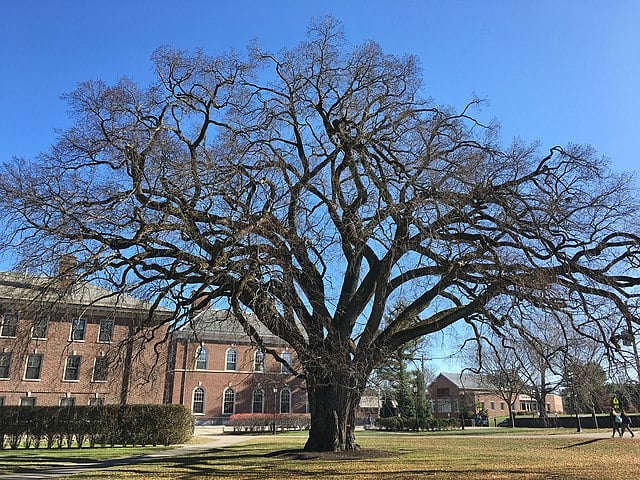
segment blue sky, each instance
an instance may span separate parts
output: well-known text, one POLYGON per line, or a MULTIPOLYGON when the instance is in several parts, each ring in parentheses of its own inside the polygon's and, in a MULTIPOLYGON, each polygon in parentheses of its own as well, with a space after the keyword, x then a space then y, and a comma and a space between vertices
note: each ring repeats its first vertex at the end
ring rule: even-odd
POLYGON ((640 0, 595 1, 587 0, 490 1, 382 0, 288 0, 236 1, 173 0, 96 2, 76 0, 23 0, 2 2, 0 6, 0 48, 2 64, 0 79, 0 161, 9 162, 14 156, 31 158, 55 142, 55 129, 68 126, 67 108, 59 96, 74 89, 79 81, 100 78, 110 83, 124 75, 145 85, 151 78, 150 54, 161 44, 186 49, 202 48, 213 55, 231 48, 242 51, 253 38, 269 50, 293 45, 302 39, 311 18, 331 14, 343 22, 347 38, 355 44, 368 39, 377 40, 388 53, 413 53, 421 59, 424 71, 425 94, 434 98, 436 103, 462 107, 475 95, 489 101, 480 114, 482 120, 496 118, 502 123, 505 142, 515 135, 529 141, 540 140, 545 147, 570 142, 591 144, 599 153, 610 158, 614 171, 636 170, 640 104, 640 0))

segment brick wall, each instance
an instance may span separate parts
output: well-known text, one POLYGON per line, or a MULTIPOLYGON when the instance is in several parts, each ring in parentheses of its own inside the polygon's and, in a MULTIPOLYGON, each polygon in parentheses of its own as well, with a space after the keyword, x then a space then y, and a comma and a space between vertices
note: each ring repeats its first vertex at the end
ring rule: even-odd
POLYGON ((0 379, 0 395, 5 405, 18 405, 23 397, 34 397, 36 405, 59 405, 62 398, 73 398, 76 405, 86 405, 96 397, 106 404, 117 404, 124 400, 128 403, 161 403, 166 369, 166 349, 161 350, 161 356, 157 359, 152 344, 166 333, 166 328, 156 332, 156 339, 150 345, 138 340, 129 347, 122 343, 129 335, 131 326, 138 320, 133 316, 124 314, 114 319, 112 341, 98 342, 100 321, 115 312, 108 312, 82 315, 86 320, 84 340, 71 340, 72 321, 79 316, 68 312, 50 312, 46 339, 33 339, 31 333, 34 316, 21 310, 16 337, 0 337, 0 353, 11 354, 9 378, 0 379), (25 379, 27 358, 35 354, 42 355, 39 379, 25 379), (78 379, 64 379, 67 358, 72 355, 81 357, 78 379), (106 381, 97 381, 93 379, 95 359, 103 356, 107 358, 108 366, 106 381))
MULTIPOLYGON (((263 395, 262 409, 265 414, 280 412, 282 390, 288 390, 290 394, 290 413, 307 413, 307 398, 303 380, 297 378, 282 368, 281 364, 268 354, 265 357, 263 370, 256 369, 255 361, 256 347, 246 342, 215 340, 207 340, 202 343, 207 352, 207 365, 196 365, 196 358, 200 344, 193 339, 177 338, 172 341, 171 365, 168 372, 166 401, 176 404, 182 404, 193 411, 194 392, 198 389, 204 393, 204 404, 200 412, 197 405, 194 413, 198 422, 203 423, 223 424, 227 422, 231 411, 224 412, 224 394, 229 389, 233 390, 235 399, 232 411, 236 413, 252 413, 254 391, 262 389, 263 395), (227 355, 230 349, 237 351, 237 362, 234 371, 227 368, 227 355)), ((269 345, 281 353, 286 352, 292 354, 294 369, 298 366, 292 350, 283 345, 269 345)))

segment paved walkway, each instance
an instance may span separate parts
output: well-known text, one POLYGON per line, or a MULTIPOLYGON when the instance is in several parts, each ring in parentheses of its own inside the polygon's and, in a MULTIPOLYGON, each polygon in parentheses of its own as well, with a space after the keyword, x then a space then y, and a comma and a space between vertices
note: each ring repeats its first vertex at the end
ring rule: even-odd
POLYGON ((223 434, 221 427, 196 427, 195 437, 205 440, 199 443, 187 444, 149 454, 104 460, 95 462, 79 463, 70 465, 50 468, 24 473, 16 473, 5 475, 0 475, 0 479, 7 480, 40 480, 56 478, 65 478, 74 474, 116 466, 135 464, 160 459, 192 454, 202 451, 229 446, 255 438, 256 436, 223 434))

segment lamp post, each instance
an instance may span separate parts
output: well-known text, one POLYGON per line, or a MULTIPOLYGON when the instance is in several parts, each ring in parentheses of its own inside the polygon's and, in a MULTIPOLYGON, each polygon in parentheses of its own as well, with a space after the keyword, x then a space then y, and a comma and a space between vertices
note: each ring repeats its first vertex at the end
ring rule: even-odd
POLYGON ((576 419, 576 430, 579 434, 581 431, 581 424, 580 419, 577 408, 577 399, 575 391, 574 377, 572 373, 567 377, 570 382, 573 405, 574 410, 576 419))
POLYGON ((277 404, 277 396, 278 388, 274 386, 272 390, 273 392, 274 398, 273 415, 272 430, 272 434, 276 435, 276 424, 277 404))
POLYGON ((413 387, 413 391, 415 398, 415 419, 416 423, 415 427, 417 433, 419 430, 419 426, 418 407, 418 403, 419 401, 418 396, 419 390, 417 385, 413 387))

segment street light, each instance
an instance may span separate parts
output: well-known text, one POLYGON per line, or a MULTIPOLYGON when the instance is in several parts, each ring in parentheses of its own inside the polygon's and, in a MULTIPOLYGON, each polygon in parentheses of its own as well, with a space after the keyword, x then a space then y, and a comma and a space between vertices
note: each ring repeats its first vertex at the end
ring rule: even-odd
POLYGON ((273 390, 274 398, 273 417, 272 430, 272 434, 276 435, 276 423, 277 395, 278 389, 277 387, 273 387, 272 392, 273 390))
POLYGON ((574 375, 569 373, 568 378, 569 382, 570 380, 572 398, 573 402, 573 406, 575 414, 576 420, 576 430, 579 434, 581 431, 581 425, 580 418, 578 414, 577 405, 577 401, 575 391, 574 379, 574 375))
POLYGON ((418 407, 418 396, 419 390, 417 385, 413 387, 413 391, 415 398, 415 414, 416 428, 416 432, 420 431, 419 430, 419 426, 418 407))

